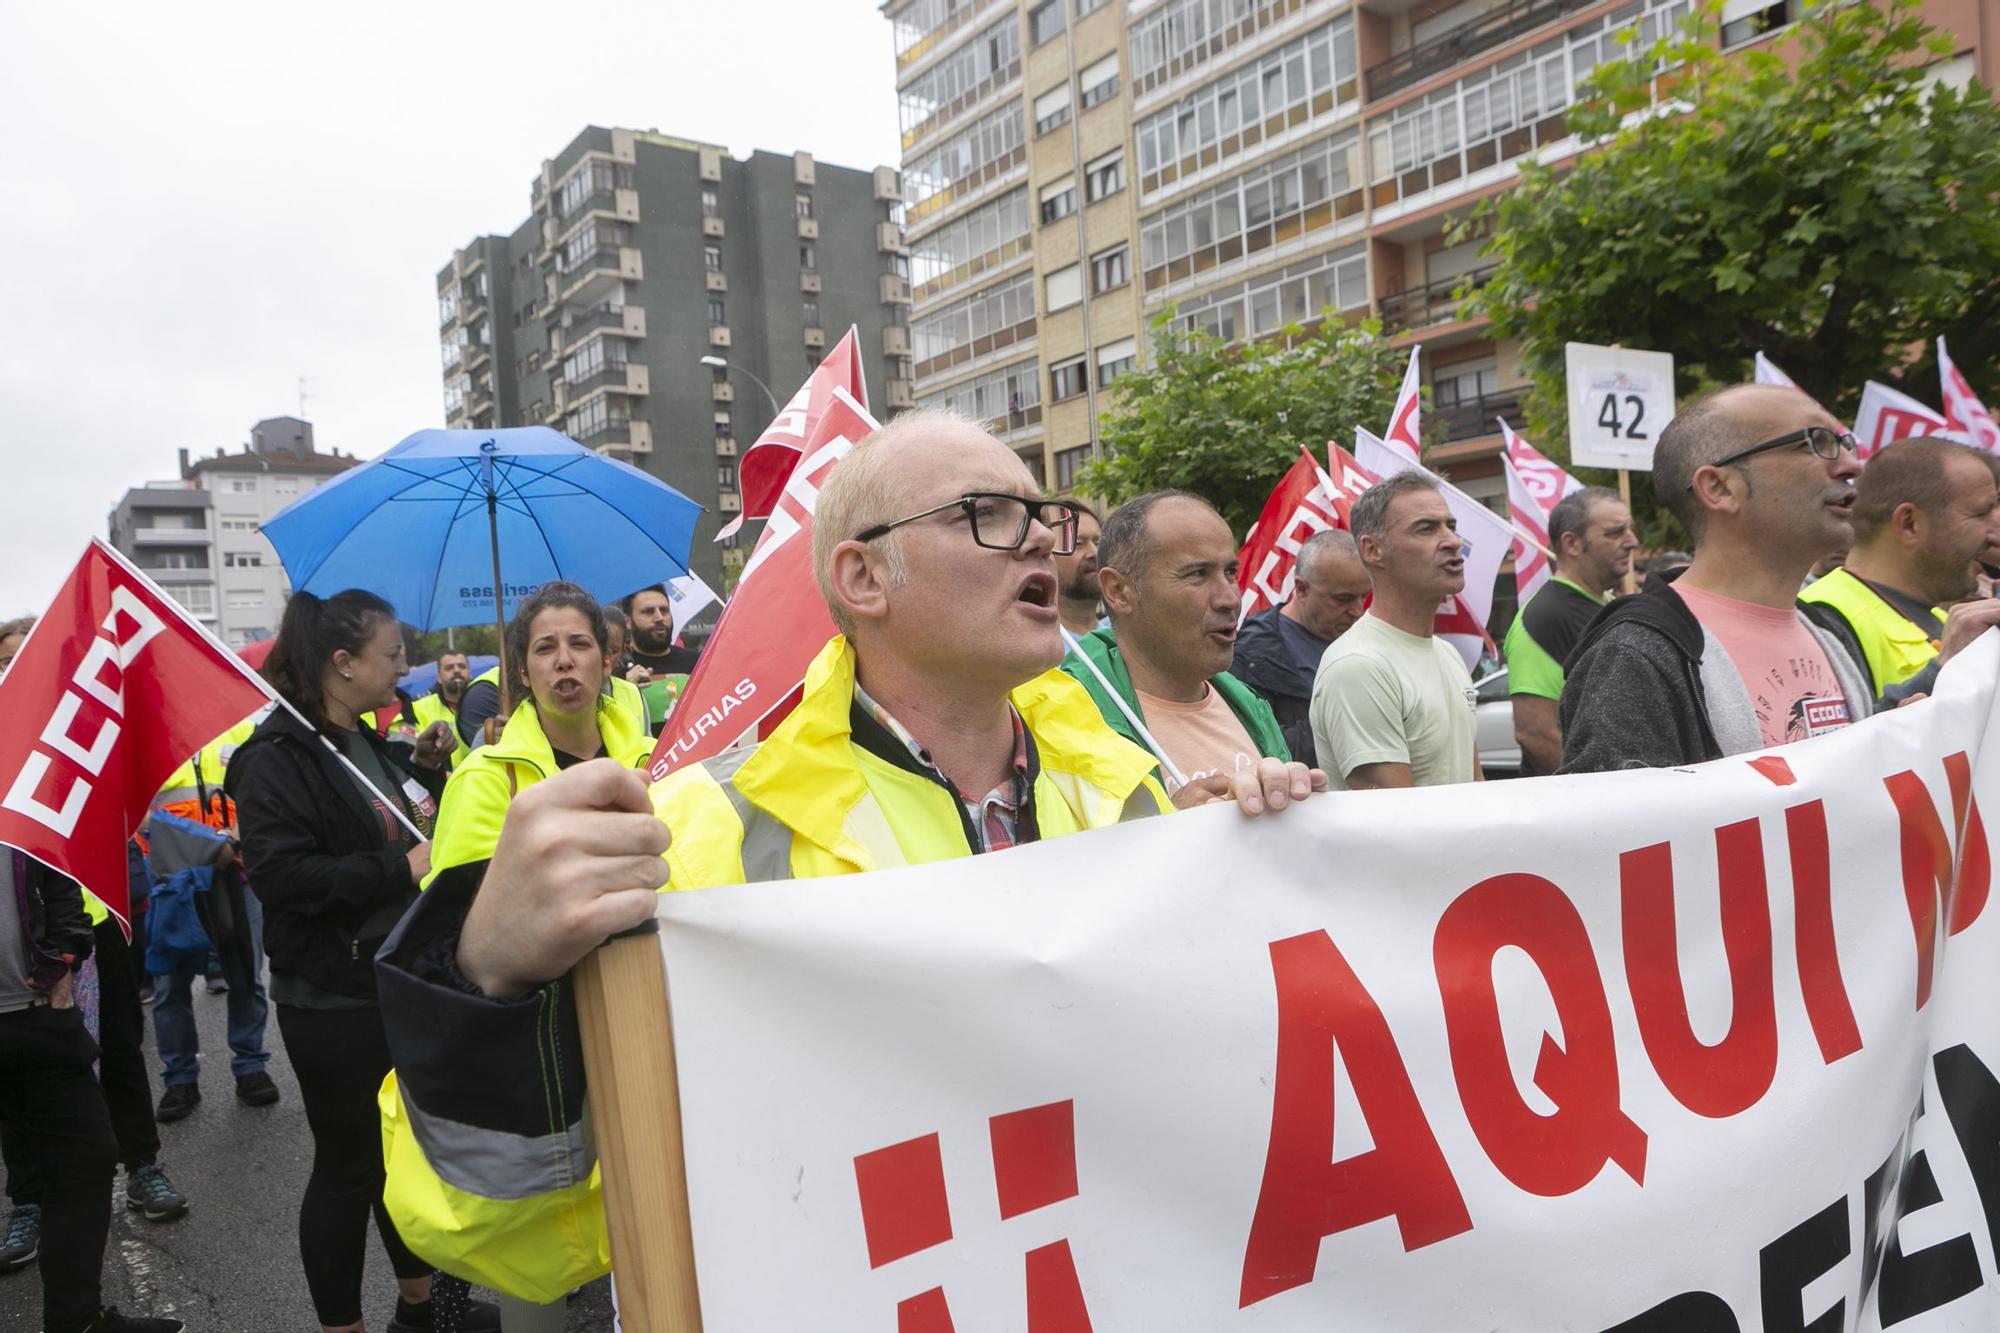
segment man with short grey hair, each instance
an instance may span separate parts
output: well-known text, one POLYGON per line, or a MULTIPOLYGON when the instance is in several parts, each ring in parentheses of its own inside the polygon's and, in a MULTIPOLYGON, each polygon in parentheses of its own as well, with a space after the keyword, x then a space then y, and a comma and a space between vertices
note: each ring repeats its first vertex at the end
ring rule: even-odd
POLYGON ((1272 706, 1292 755, 1303 758, 1314 755, 1310 710, 1313 682, 1325 651, 1361 617, 1373 585, 1351 533, 1333 528, 1308 537, 1298 552, 1291 595, 1284 604, 1249 615, 1238 630, 1230 672, 1272 706))
POLYGON ((1411 470, 1383 479, 1363 493, 1351 507, 1350 527, 1373 584, 1372 606, 1325 652, 1315 680, 1310 709, 1316 752, 1331 784, 1350 790, 1437 785, 1480 780, 1475 735, 1475 689, 1459 652, 1433 633, 1440 603, 1464 589, 1464 549, 1448 504, 1429 475, 1411 470))

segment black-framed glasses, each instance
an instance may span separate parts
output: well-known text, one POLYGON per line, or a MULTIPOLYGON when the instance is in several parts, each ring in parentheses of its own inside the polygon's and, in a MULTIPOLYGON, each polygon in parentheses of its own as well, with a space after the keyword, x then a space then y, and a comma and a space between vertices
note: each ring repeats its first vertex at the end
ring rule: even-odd
MULTIPOLYGON (((1718 460, 1713 466, 1721 467, 1737 463, 1757 454, 1803 444, 1820 460, 1835 461, 1843 450, 1858 454, 1858 441, 1851 431, 1816 425, 1802 428, 1744 449, 1718 460)), ((1694 488, 1691 480, 1687 489, 1694 488)))
POLYGON ((999 492, 971 492, 933 508, 886 523, 877 524, 857 534, 854 540, 868 542, 908 524, 958 508, 967 516, 974 543, 982 548, 1005 551, 1018 550, 1026 541, 1032 522, 1039 521, 1056 535, 1054 554, 1067 555, 1074 553, 1078 524, 1075 508, 1066 503, 999 492))

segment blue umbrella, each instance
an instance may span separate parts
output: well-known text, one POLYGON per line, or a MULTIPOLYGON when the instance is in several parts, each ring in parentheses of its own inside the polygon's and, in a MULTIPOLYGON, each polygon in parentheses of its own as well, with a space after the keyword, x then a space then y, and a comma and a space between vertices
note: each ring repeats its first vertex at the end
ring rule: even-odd
POLYGON ((684 573, 700 506, 644 471, 592 452, 547 427, 486 430, 425 430, 414 433, 379 457, 338 476, 295 502, 262 526, 297 589, 325 597, 346 588, 363 588, 387 599, 402 620, 422 630, 492 621, 502 626, 502 681, 507 681, 503 624, 520 599, 551 578, 571 580, 604 601, 684 573))

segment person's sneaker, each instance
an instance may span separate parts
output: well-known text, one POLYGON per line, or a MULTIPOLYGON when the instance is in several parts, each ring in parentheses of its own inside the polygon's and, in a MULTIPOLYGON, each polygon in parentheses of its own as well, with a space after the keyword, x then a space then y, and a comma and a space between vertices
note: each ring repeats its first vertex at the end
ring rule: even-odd
POLYGON ((273 1105, 280 1100, 280 1092, 266 1072, 260 1070, 236 1079, 236 1095, 239 1101, 248 1106, 261 1107, 273 1105))
POLYGON ((226 994, 229 988, 227 980, 219 973, 206 976, 206 990, 209 995, 226 994))
POLYGON ((184 1322, 173 1318, 138 1315, 126 1316, 114 1306, 104 1308, 80 1333, 182 1333, 185 1327, 184 1322))
POLYGON ((35 1204, 21 1204, 13 1207, 7 1215, 4 1233, 0 1233, 0 1272, 10 1272, 23 1268, 36 1260, 39 1250, 40 1220, 40 1206, 35 1204))
POLYGON ((201 1094, 197 1085, 193 1084, 170 1085, 165 1091, 156 1109, 156 1120, 161 1123, 170 1123, 184 1118, 192 1112, 201 1100, 201 1094))
POLYGON ((162 1168, 154 1163, 130 1170, 127 1174, 126 1200, 128 1208, 141 1212, 148 1221, 163 1222, 175 1219, 186 1213, 189 1203, 171 1183, 162 1168))
POLYGON ((460 1318, 459 1328, 462 1333, 499 1333, 501 1326, 500 1310, 496 1303, 469 1300, 460 1318))

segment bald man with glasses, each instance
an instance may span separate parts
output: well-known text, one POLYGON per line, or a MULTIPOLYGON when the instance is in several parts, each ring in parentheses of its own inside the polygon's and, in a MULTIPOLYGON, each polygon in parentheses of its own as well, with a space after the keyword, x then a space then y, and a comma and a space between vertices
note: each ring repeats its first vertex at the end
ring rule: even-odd
POLYGON ((1693 562, 1674 580, 1614 604, 1595 620, 1571 656, 1560 704, 1564 773, 1685 765, 1824 734, 1868 717, 1875 695, 1838 642, 1803 616, 1796 598, 1805 575, 1820 555, 1849 543, 1859 465, 1854 438, 1804 393, 1782 387, 1745 384, 1687 403, 1660 436, 1654 462, 1654 490, 1694 540, 1693 562))

